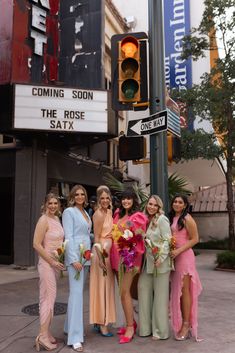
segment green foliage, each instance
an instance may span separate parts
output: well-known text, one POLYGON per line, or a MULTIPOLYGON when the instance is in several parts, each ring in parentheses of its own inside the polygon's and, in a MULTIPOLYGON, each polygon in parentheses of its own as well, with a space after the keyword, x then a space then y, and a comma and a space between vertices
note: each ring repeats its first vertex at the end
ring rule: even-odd
MULTIPOLYGON (((117 179, 110 173, 106 173, 103 179, 105 183, 109 187, 111 191, 113 191, 118 195, 122 193, 127 185, 124 183, 123 183, 117 179)), ((131 185, 134 190, 138 196, 141 205, 141 209, 143 209, 146 203, 148 198, 148 194, 144 191, 142 187, 137 184, 137 182, 133 182, 131 185)))
MULTIPOLYGON (((227 168, 225 172, 226 179, 228 200, 227 204, 229 221, 229 249, 235 250, 234 198, 233 193, 233 185, 235 165, 235 118, 234 114, 235 108, 235 39, 234 35, 235 31, 235 4, 234 0, 204 0, 205 6, 201 21, 198 27, 193 29, 189 35, 183 38, 183 58, 185 59, 191 56, 193 60, 197 60, 205 55, 205 50, 217 50, 217 44, 219 49, 219 57, 214 60, 213 67, 209 73, 205 73, 202 77, 199 85, 195 85, 190 89, 176 94, 182 102, 186 103, 188 114, 192 116, 196 116, 211 122, 223 150, 227 164, 227 168)), ((199 151, 194 143, 194 148, 191 149, 191 157, 186 145, 184 152, 187 159, 194 159, 196 155, 200 156, 203 149, 199 151)), ((201 157, 208 159, 209 148, 205 148, 205 154, 201 157)))
POLYGON ((207 133, 202 130, 197 130, 192 132, 188 130, 184 129, 181 134, 181 158, 185 160, 191 160, 199 158, 207 159, 208 160, 212 160, 218 157, 223 155, 223 149, 219 145, 215 144, 215 135, 207 133))
POLYGON ((169 198, 170 202, 171 200, 174 196, 175 195, 179 193, 188 194, 189 194, 192 192, 186 188, 187 184, 188 184, 185 178, 181 177, 180 177, 175 173, 174 173, 168 177, 168 188, 169 198))
MULTIPOLYGON (((169 200, 171 200, 174 195, 178 193, 190 194, 192 192, 186 188, 187 184, 187 180, 182 177, 180 177, 175 173, 173 173, 168 179, 168 184, 169 200)), ((106 174, 103 178, 105 184, 108 185, 111 190, 117 194, 121 194, 125 187, 125 183, 123 183, 115 178, 112 174, 108 173, 106 173, 106 174)), ((131 184, 131 185, 135 191, 139 198, 141 206, 141 209, 143 209, 146 203, 149 196, 143 188, 136 183, 138 182, 135 182, 131 184)))
POLYGON ((234 269, 235 271, 235 251, 224 251, 224 252, 217 254, 216 262, 217 266, 217 267, 227 269, 234 269))
POLYGON ((204 242, 200 242, 195 245, 194 248, 199 249, 217 250, 224 250, 228 249, 228 238, 222 239, 216 239, 212 237, 211 238, 209 241, 204 242))

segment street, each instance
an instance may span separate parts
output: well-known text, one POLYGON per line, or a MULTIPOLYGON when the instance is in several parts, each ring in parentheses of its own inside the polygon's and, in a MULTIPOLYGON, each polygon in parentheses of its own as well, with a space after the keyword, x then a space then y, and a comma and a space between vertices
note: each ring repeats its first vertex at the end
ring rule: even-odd
MULTIPOLYGON (((196 342, 192 339, 181 342, 175 341, 173 337, 165 341, 153 341, 151 337, 143 338, 135 336, 131 343, 123 345, 118 344, 118 337, 116 334, 112 337, 106 338, 92 331, 92 327, 88 323, 88 284, 86 285, 85 294, 85 306, 84 310, 85 328, 85 337, 84 352, 111 353, 121 352, 156 353, 181 353, 182 351, 186 353, 192 352, 199 353, 235 353, 235 308, 234 304, 235 284, 235 273, 231 272, 219 271, 214 270, 215 253, 212 251, 202 251, 197 257, 197 266, 203 287, 203 291, 199 299, 199 337, 204 339, 202 342, 196 342)), ((34 343, 35 338, 38 332, 39 321, 38 316, 33 316, 25 314, 21 310, 26 306, 37 303, 38 297, 38 284, 37 273, 34 269, 30 270, 16 270, 9 266, 0 266, 0 352, 9 353, 27 353, 35 352, 34 343)), ((57 300, 55 302, 62 303, 67 303, 68 291, 67 276, 59 280, 57 300)), ((65 315, 54 315, 52 330, 54 335, 59 338, 64 339, 63 330, 63 324, 65 315)), ((73 352, 71 348, 60 343, 55 351, 56 352, 66 353, 73 352)), ((112 328, 112 332, 115 333, 116 329, 112 328)))

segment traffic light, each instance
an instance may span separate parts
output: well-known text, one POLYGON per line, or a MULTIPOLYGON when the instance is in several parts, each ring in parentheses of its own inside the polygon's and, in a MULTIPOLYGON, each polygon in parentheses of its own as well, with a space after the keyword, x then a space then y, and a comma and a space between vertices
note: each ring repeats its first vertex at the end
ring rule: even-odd
POLYGON ((128 36, 118 43, 119 45, 118 53, 119 53, 118 61, 119 67, 118 66, 119 74, 118 80, 119 94, 119 102, 140 102, 140 48, 138 40, 132 36, 128 36))
POLYGON ((176 136, 170 133, 167 136, 167 140, 168 158, 168 163, 177 162, 181 159, 181 139, 176 136))
MULTIPOLYGON (((112 105, 113 110, 134 110, 132 109, 138 110, 138 103, 144 103, 148 102, 148 91, 147 68, 147 47, 146 43, 147 35, 143 32, 139 32, 137 33, 130 33, 112 36, 111 43, 111 57, 112 71, 111 75, 112 105)), ((147 109, 147 105, 140 108, 142 110, 147 109)))
POLYGON ((146 157, 146 140, 144 136, 139 136, 131 137, 121 136, 119 139, 119 159, 123 161, 132 160, 136 160, 141 159, 146 157))

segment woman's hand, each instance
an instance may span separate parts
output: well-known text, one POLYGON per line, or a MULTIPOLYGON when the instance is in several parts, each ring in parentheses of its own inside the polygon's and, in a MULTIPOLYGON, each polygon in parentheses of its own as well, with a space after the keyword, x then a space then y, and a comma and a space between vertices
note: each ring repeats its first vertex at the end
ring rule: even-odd
POLYGON ((161 263, 160 259, 156 259, 158 260, 154 261, 154 266, 158 268, 161 264, 161 263))
POLYGON ((81 263, 77 261, 77 262, 72 263, 73 266, 76 271, 81 271, 83 266, 82 265, 81 263))
POLYGON ((181 252, 179 249, 174 249, 176 250, 172 250, 170 253, 170 257, 173 259, 177 257, 181 252))
POLYGON ((63 263, 58 262, 60 261, 52 260, 52 263, 51 261, 50 265, 57 270, 63 271, 66 270, 66 269, 63 263))

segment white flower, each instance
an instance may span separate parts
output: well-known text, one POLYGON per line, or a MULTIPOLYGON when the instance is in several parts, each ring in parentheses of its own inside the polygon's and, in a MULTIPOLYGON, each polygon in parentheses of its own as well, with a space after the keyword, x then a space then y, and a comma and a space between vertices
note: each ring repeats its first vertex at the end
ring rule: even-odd
POLYGON ((81 252, 85 249, 84 244, 81 243, 80 246, 80 250, 81 252))
POLYGON ((152 244, 150 239, 146 238, 145 241, 150 248, 152 248, 152 244))
POLYGON ((62 243, 62 248, 65 250, 68 242, 70 241, 67 239, 62 243))
POLYGON ((126 229, 123 234, 122 237, 126 239, 129 239, 133 237, 133 233, 128 229, 126 229))
POLYGON ((94 246, 95 247, 101 252, 102 252, 102 248, 100 243, 95 243, 94 246))

